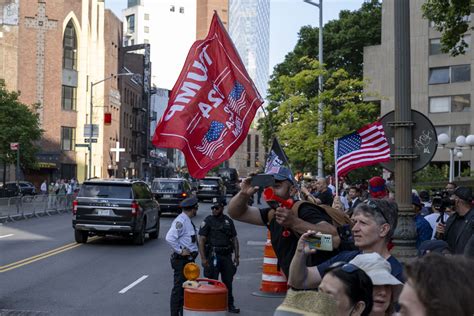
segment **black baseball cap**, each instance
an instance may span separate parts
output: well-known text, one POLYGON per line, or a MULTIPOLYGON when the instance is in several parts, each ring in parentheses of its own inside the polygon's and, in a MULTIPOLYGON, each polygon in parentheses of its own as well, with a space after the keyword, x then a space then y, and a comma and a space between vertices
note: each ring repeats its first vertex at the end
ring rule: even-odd
POLYGON ((274 177, 276 181, 282 181, 287 180, 291 182, 293 184, 295 184, 293 176, 291 172, 287 167, 281 166, 279 167, 274 167, 268 172, 265 174, 271 175, 274 177))
POLYGON ((458 187, 454 190, 453 194, 459 198, 459 199, 469 202, 473 201, 472 200, 472 192, 471 188, 467 187, 460 187, 462 186, 458 187))

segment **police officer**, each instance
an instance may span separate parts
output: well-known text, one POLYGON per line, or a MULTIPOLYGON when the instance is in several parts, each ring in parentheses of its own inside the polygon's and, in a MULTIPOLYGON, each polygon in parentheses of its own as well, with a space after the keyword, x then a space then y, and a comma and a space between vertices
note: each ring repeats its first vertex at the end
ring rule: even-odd
POLYGON ((192 217, 196 216, 198 208, 198 198, 191 196, 180 203, 182 213, 175 218, 166 236, 166 240, 173 250, 171 257, 171 265, 174 271, 174 285, 171 293, 170 306, 171 316, 183 315, 184 291, 182 285, 186 280, 183 271, 185 265, 190 262, 194 262, 194 259, 197 257, 198 249, 196 229, 191 219, 192 217))
POLYGON ((201 262, 204 269, 204 275, 209 278, 214 279, 218 279, 220 273, 222 281, 226 286, 228 290, 228 311, 231 313, 238 313, 241 311, 234 306, 234 299, 232 293, 232 283, 234 274, 239 263, 239 245, 236 230, 233 221, 227 216, 223 214, 224 207, 226 203, 225 199, 214 199, 214 203, 211 209, 213 214, 206 217, 199 230, 199 250, 201 257, 201 262), (234 259, 232 259, 232 253, 234 253, 234 259))

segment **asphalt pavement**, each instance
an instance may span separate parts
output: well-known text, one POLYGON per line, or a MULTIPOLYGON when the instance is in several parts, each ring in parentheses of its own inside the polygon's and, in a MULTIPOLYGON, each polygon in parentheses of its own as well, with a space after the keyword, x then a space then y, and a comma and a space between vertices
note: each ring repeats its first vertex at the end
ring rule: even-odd
MULTIPOLYGON (((0 316, 7 315, 169 315, 169 298, 173 282, 173 274, 169 259, 171 251, 164 238, 174 218, 172 215, 164 215, 161 219, 159 240, 147 240, 143 246, 137 246, 127 239, 116 237, 98 237, 90 238, 87 244, 75 244, 71 220, 71 212, 55 215, 0 224, 0 316)), ((240 265, 234 280, 234 289, 235 305, 241 309, 241 315, 271 315, 284 298, 264 298, 251 295, 260 288, 263 258, 263 249, 266 238, 266 228, 235 222, 240 244, 240 265)), ((205 216, 211 214, 209 203, 200 203, 198 215, 192 220, 198 228, 205 216)))

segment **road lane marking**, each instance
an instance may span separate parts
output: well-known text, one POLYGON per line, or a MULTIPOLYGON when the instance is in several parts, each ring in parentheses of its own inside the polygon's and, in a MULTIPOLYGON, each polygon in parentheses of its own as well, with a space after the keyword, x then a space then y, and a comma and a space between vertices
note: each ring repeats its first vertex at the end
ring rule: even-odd
POLYGON ((0 240, 1 238, 5 238, 10 237, 15 235, 13 234, 9 234, 1 236, 0 235, 0 240))
POLYGON ((148 275, 144 275, 138 279, 134 282, 129 285, 117 293, 122 294, 124 294, 125 293, 136 285, 138 284, 147 278, 148 278, 148 275))
MULTIPOLYGON (((82 245, 74 242, 74 243, 67 244, 62 246, 43 253, 20 260, 0 267, 0 273, 6 272, 23 266, 43 259, 56 255, 65 251, 73 249, 82 245)), ((91 241, 97 240, 100 237, 95 236, 88 239, 91 241)))
POLYGON ((267 241, 247 241, 247 245, 250 246, 265 246, 266 242, 267 241))

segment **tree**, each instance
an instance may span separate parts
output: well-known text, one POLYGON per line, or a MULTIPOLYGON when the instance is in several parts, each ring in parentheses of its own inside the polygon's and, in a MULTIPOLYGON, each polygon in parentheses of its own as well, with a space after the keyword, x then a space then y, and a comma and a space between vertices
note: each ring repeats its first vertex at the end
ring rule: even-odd
POLYGON ((450 52, 452 56, 463 54, 468 45, 463 38, 463 34, 469 30, 469 23, 465 17, 471 15, 470 8, 470 0, 428 0, 422 5, 423 17, 435 23, 435 28, 442 33, 441 41, 442 47, 442 51, 446 53, 450 52))
POLYGON ((379 112, 378 106, 363 101, 361 92, 364 84, 362 80, 351 78, 348 72, 343 69, 339 69, 330 73, 326 70, 315 60, 305 56, 299 60, 297 67, 302 70, 291 76, 283 75, 277 78, 278 85, 274 86, 275 91, 283 101, 269 112, 279 128, 277 133, 283 148, 288 156, 293 168, 305 171, 315 170, 317 163, 316 153, 318 148, 322 148, 328 172, 333 170, 331 164, 334 160, 333 144, 334 138, 345 135, 376 119, 379 112), (318 114, 318 104, 321 100, 324 104, 323 117, 326 123, 325 134, 317 136, 318 114), (326 78, 325 91, 319 96, 315 88, 315 83, 320 73, 326 78))
MULTIPOLYGON (((11 92, 6 89, 4 81, 0 80, 0 87, 0 120, 0 162, 4 167, 4 171, 7 164, 16 164, 16 151, 10 150, 10 142, 20 142, 20 163, 22 168, 34 168, 36 161, 35 155, 39 149, 35 142, 39 141, 42 135, 43 131, 40 127, 39 118, 38 114, 32 112, 29 107, 18 100, 19 93, 15 92, 11 92)), ((5 184, 5 171, 2 179, 5 184)))
MULTIPOLYGON (((329 21, 324 27, 323 31, 324 41, 324 63, 328 74, 342 68, 346 71, 348 77, 361 79, 363 71, 363 46, 380 44, 381 34, 381 2, 377 0, 363 3, 360 9, 352 12, 347 10, 340 12, 338 20, 329 21)), ((267 118, 259 120, 259 127, 264 137, 264 145, 268 150, 272 138, 272 134, 282 123, 282 116, 277 114, 277 109, 286 99, 287 95, 283 93, 280 80, 281 76, 293 76, 303 70, 305 66, 300 59, 304 57, 316 57, 318 50, 318 41, 319 29, 308 26, 303 26, 298 34, 299 39, 293 51, 287 54, 284 61, 275 67, 269 83, 267 113, 267 118)), ((317 76, 313 82, 307 84, 308 95, 314 97, 317 93, 317 76)), ((359 86, 360 90, 355 92, 360 93, 363 86, 359 86)))

